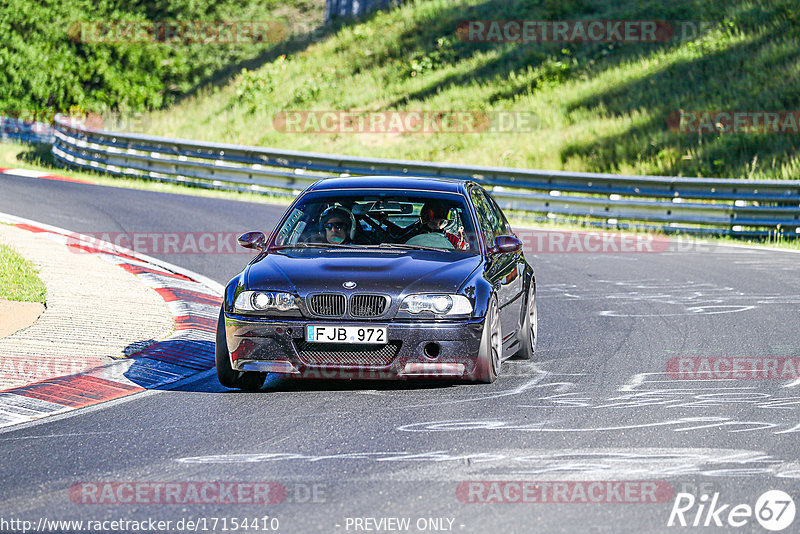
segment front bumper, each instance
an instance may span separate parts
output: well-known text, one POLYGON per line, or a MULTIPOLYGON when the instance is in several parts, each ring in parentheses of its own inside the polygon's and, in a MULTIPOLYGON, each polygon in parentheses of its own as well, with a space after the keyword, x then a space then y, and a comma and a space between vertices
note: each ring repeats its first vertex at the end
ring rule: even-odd
POLYGON ((232 365, 235 370, 280 373, 300 378, 343 379, 463 378, 469 377, 474 373, 484 322, 483 318, 453 321, 410 322, 393 320, 388 322, 328 321, 301 319, 282 320, 264 319, 225 313, 226 338, 232 365), (324 324, 387 326, 389 346, 352 346, 316 343, 305 344, 305 327, 311 324, 315 325, 324 324))

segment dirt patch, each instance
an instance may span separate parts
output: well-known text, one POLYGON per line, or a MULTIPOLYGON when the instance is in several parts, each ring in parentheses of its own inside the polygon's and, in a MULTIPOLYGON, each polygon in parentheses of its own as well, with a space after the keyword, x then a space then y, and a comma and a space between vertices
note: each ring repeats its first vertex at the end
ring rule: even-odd
POLYGON ((17 302, 0 299, 0 338, 6 337, 35 323, 45 309, 43 304, 36 302, 17 302))

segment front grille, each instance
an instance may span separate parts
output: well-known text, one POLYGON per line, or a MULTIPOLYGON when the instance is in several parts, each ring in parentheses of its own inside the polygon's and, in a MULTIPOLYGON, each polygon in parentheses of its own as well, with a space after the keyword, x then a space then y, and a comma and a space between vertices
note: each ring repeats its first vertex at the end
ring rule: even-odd
POLYGON ((357 294, 350 297, 350 312, 353 317, 369 318, 370 317, 380 317, 385 313, 388 302, 388 298, 382 295, 357 294))
POLYGON ((297 338, 294 342, 299 357, 305 364, 315 366, 345 366, 378 367, 390 365, 399 351, 400 342, 395 341, 385 345, 359 345, 336 343, 312 343, 297 338))
POLYGON ((346 306, 346 300, 344 295, 338 294, 319 294, 311 296, 308 300, 308 304, 309 310, 312 314, 323 317, 340 317, 344 315, 346 306))

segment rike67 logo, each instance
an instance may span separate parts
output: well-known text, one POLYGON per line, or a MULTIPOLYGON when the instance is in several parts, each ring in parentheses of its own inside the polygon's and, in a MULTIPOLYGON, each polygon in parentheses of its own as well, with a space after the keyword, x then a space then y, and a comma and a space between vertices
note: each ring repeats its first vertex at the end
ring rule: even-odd
POLYGON ((751 522, 754 517, 761 526, 770 531, 782 531, 793 523, 796 511, 794 502, 791 496, 780 490, 770 490, 760 495, 753 508, 748 504, 740 504, 734 505, 720 501, 718 492, 711 496, 704 494, 697 498, 690 493, 677 493, 667 524, 668 527, 677 526, 709 527, 709 526, 738 528, 746 525, 751 522))

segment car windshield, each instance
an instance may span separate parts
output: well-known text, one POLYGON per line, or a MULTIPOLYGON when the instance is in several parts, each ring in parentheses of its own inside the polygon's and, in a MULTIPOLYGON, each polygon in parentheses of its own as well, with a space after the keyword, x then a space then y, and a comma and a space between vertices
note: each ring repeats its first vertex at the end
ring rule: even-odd
POLYGON ((359 248, 448 251, 464 254, 476 254, 480 250, 476 238, 475 225, 464 196, 450 193, 394 191, 327 191, 305 195, 293 208, 276 232, 272 248, 359 248))

